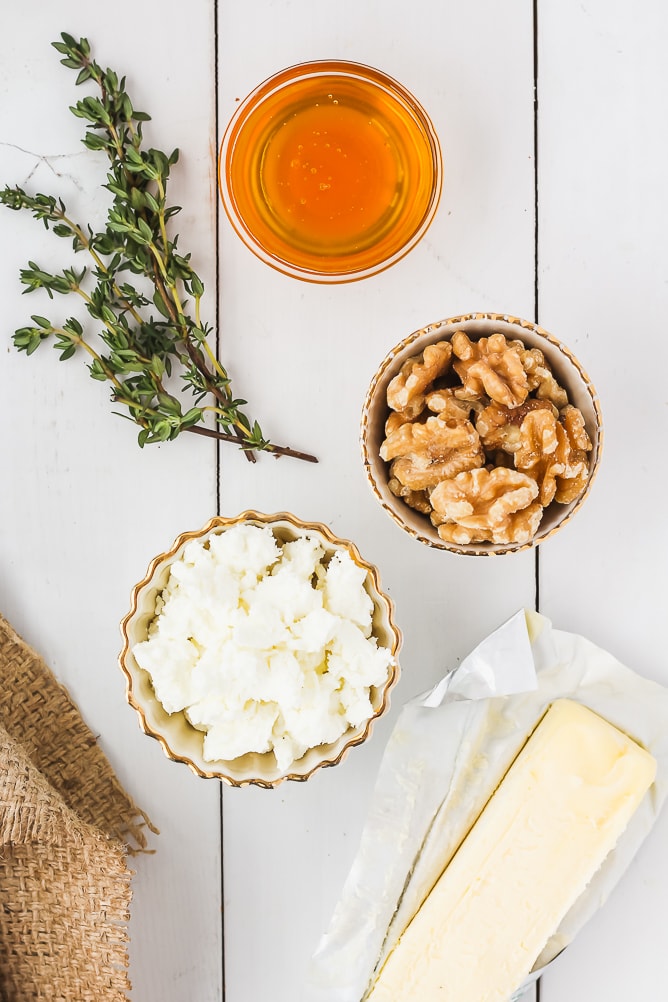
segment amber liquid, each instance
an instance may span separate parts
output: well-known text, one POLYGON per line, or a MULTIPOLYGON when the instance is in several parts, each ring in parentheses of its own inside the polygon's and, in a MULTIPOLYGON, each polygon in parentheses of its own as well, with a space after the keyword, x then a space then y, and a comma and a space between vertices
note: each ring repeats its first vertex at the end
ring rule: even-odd
POLYGON ((417 120, 411 108, 382 87, 359 80, 331 75, 297 80, 257 104, 243 121, 229 146, 226 168, 228 187, 246 229, 271 257, 301 268, 334 275, 369 268, 396 255, 420 227, 434 199, 436 165, 432 142, 424 125, 417 120))

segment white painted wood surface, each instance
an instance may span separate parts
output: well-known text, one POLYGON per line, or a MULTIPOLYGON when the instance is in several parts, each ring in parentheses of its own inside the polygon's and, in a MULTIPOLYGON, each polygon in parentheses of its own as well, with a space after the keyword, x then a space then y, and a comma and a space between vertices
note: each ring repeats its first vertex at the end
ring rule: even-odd
MULTIPOLYGON (((539 318, 546 327, 562 333, 591 375, 600 395, 606 437, 600 475, 588 503, 568 531, 541 550, 541 609, 564 628, 585 634, 643 675, 668 684, 665 636, 666 629, 668 540, 659 523, 667 481, 663 456, 668 417, 662 374, 668 367, 668 346, 662 318, 668 306, 668 247, 664 235, 668 211, 668 192, 664 167, 668 146, 668 124, 664 110, 668 89, 664 40, 668 31, 668 11, 662 3, 570 2, 543 0, 539 12, 539 318)), ((653 833, 610 901, 542 981, 541 1002, 667 998, 665 925, 668 896, 668 812, 664 811, 653 833)))
MULTIPOLYGON (((71 304, 21 297, 17 271, 30 258, 57 268, 67 248, 30 219, 0 209, 0 286, 3 308, 0 360, 0 611, 41 651, 73 695, 127 788, 161 829, 154 855, 137 859, 132 918, 131 972, 134 1002, 236 1002, 308 1002, 302 987, 307 960, 324 930, 352 860, 385 741, 400 703, 428 686, 510 613, 535 601, 536 562, 533 553, 482 561, 429 551, 403 535, 378 508, 364 480, 357 441, 360 409, 369 378, 387 350, 415 328, 461 312, 488 310, 535 316, 534 16, 527 2, 411 3, 341 0, 335 7, 311 0, 214 1, 115 3, 113 11, 68 0, 28 0, 15 8, 0 60, 0 181, 61 194, 81 218, 101 210, 97 187, 106 163, 80 146, 81 126, 66 110, 78 94, 49 44, 63 30, 90 37, 98 60, 126 74, 137 106, 154 115, 146 133, 156 146, 183 150, 173 183, 181 240, 208 286, 208 320, 214 320, 218 247, 221 355, 266 433, 275 440, 318 453, 319 466, 263 458, 252 468, 239 454, 194 437, 139 451, 134 428, 112 415, 106 392, 74 360, 62 365, 46 346, 30 359, 12 349, 10 334, 34 312, 69 316, 71 304), (214 783, 197 779, 140 733, 116 664, 119 621, 150 557, 215 513, 234 514, 248 506, 324 521, 378 565, 405 636, 393 712, 341 766, 276 791, 224 790, 214 783), (239 100, 267 75, 294 62, 339 56, 376 65, 411 88, 432 117, 445 151, 445 191, 437 218, 422 244, 389 272, 353 285, 330 288, 302 284, 273 272, 245 250, 218 208, 216 185, 216 97, 219 136, 239 100)), ((668 352, 662 329, 667 297, 665 71, 661 48, 668 21, 663 5, 538 0, 538 320, 576 351, 601 394, 606 430, 602 468, 592 496, 571 526, 540 549, 540 608, 561 628, 583 632, 646 675, 668 682, 662 640, 667 545, 659 522, 666 482, 662 453, 667 395, 660 380, 668 352)), ((664 998, 662 956, 668 872, 665 817, 615 896, 541 982, 541 1002, 664 998)))

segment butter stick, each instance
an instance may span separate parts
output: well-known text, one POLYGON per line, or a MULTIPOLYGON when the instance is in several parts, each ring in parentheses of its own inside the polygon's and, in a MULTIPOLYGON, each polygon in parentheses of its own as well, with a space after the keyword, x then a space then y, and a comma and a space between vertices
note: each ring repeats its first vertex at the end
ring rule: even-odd
POLYGON ((617 841, 653 781, 657 764, 651 755, 615 727, 581 704, 563 698, 552 704, 509 769, 464 841, 387 959, 367 997, 368 1002, 506 1002, 529 973, 545 945, 617 841))

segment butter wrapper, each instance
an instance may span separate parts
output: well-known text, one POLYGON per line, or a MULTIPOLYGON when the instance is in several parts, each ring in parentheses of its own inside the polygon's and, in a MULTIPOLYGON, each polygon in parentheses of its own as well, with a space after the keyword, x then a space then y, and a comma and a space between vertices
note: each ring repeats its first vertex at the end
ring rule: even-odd
POLYGON ((656 820, 668 792, 668 689, 635 674, 605 651, 580 636, 555 630, 547 618, 523 609, 484 640, 457 668, 447 673, 433 689, 405 704, 386 747, 358 851, 330 924, 312 959, 308 987, 309 1002, 362 1002, 374 976, 461 843, 544 711, 558 697, 572 698, 594 710, 644 746, 657 760, 657 778, 616 846, 562 922, 536 962, 530 982, 557 956, 608 897, 656 820))

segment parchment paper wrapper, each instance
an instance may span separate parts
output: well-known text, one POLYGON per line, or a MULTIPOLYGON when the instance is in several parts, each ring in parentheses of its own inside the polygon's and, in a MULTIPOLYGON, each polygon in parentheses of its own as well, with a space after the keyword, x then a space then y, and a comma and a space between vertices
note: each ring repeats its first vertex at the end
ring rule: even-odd
POLYGON ((657 778, 613 851, 566 916, 538 959, 531 980, 564 948, 608 897, 656 820, 668 790, 668 689, 638 676, 606 652, 580 636, 554 630, 547 618, 522 610, 480 644, 456 669, 448 673, 432 690, 408 703, 403 709, 385 751, 359 849, 328 930, 310 963, 309 1002, 361 1002, 374 975, 453 855, 548 705, 558 697, 572 698, 594 710, 646 747, 658 761, 657 778))

